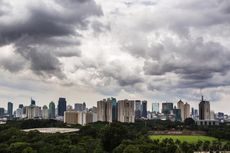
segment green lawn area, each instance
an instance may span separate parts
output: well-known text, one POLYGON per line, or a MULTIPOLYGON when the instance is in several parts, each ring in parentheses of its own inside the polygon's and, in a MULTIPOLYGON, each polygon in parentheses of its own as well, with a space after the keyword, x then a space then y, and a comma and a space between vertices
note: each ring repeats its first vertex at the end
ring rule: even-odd
POLYGON ((187 141, 189 143, 195 143, 199 141, 199 140, 202 141, 211 141, 218 140, 218 139, 213 137, 207 136, 197 136, 193 135, 195 136, 191 135, 152 135, 149 137, 153 140, 155 140, 159 139, 160 141, 164 139, 169 138, 173 139, 174 141, 178 139, 179 141, 184 142, 182 141, 187 141))

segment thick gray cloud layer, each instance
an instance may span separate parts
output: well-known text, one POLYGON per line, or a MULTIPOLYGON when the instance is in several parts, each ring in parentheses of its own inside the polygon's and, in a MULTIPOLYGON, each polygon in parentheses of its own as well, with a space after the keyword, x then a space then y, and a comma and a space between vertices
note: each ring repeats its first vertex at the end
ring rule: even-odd
MULTIPOLYGON (((81 0, 71 1, 73 0, 62 1, 56 0, 49 4, 44 1, 24 1, 23 10, 14 3, 7 3, 7 1, 1 1, 1 6, 8 5, 12 12, 4 12, 4 7, 1 7, 2 17, 0 21, 0 45, 14 44, 16 50, 15 52, 25 58, 30 64, 30 69, 37 74, 43 74, 43 76, 50 75, 56 76, 60 78, 64 77, 58 57, 80 56, 80 51, 77 47, 80 43, 78 30, 86 30, 88 27, 88 17, 102 15, 100 7, 96 5, 95 1, 91 0, 81 0), (21 16, 20 11, 25 11, 21 16), (14 9, 18 12, 13 13, 14 9)), ((13 65, 7 64, 5 67, 13 65)), ((24 68, 19 66, 16 68, 24 68)), ((9 70, 13 70, 10 66, 9 70)))
POLYGON ((62 87, 68 87, 72 86, 91 89, 103 95, 141 95, 147 98, 168 96, 183 97, 200 94, 200 89, 210 91, 209 95, 216 95, 217 98, 209 96, 216 100, 221 98, 215 91, 220 93, 219 88, 229 88, 230 66, 230 44, 229 40, 230 32, 230 2, 226 0, 210 0, 206 1, 194 0, 134 0, 130 1, 124 0, 95 0, 56 0, 48 1, 36 0, 8 1, 0 0, 0 43, 1 47, 11 46, 10 55, 5 50, 0 60, 0 68, 18 74, 36 76, 37 80, 58 84, 62 87))

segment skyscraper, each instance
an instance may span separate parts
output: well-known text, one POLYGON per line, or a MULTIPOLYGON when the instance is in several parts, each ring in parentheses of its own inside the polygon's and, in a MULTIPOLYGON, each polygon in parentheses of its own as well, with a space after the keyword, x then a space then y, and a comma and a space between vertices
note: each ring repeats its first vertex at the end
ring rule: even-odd
POLYGON ((166 103, 162 103, 162 113, 165 113, 163 114, 169 115, 170 113, 173 109, 173 103, 167 102, 166 103))
POLYGON ((205 101, 203 98, 203 95, 201 101, 199 104, 199 119, 202 120, 210 120, 210 102, 209 101, 205 101))
POLYGON ((83 104, 81 103, 75 103, 74 108, 75 111, 83 111, 83 104))
POLYGON ((143 101, 142 102, 142 117, 147 118, 147 101, 145 100, 143 101))
POLYGON ((36 105, 35 99, 34 101, 31 97, 31 105, 36 105))
POLYGON ((113 108, 112 110, 113 103, 112 105, 112 100, 111 100, 108 98, 107 100, 105 99, 102 100, 97 102, 97 117, 98 121, 101 121, 112 122, 113 110, 112 112, 113 108))
POLYGON ((111 97, 112 105, 112 119, 113 123, 115 121, 117 121, 117 103, 116 98, 111 97))
POLYGON ((83 111, 87 110, 86 109, 86 104, 87 103, 83 102, 83 111))
POLYGON ((0 117, 3 117, 5 112, 5 109, 4 108, 0 108, 0 117))
POLYGON ((184 102, 180 100, 179 100, 177 104, 177 108, 181 110, 181 121, 184 121, 185 117, 184 110, 184 102))
POLYGON ((23 104, 19 104, 19 108, 23 109, 23 104))
POLYGON ((140 100, 135 100, 135 119, 140 119, 141 117, 141 113, 142 109, 141 102, 140 100))
POLYGON ((181 121, 181 109, 174 108, 173 111, 173 113, 175 117, 175 121, 181 121))
POLYGON ((12 102, 8 102, 8 110, 7 108, 8 112, 8 115, 11 117, 13 114, 13 103, 12 102))
POLYGON ((185 103, 184 108, 184 119, 191 117, 190 116, 190 105, 187 103, 185 103))
POLYGON ((55 117, 55 103, 54 102, 50 102, 49 107, 49 117, 50 119, 54 119, 55 117))
POLYGON ((129 100, 125 99, 127 100, 122 100, 118 101, 118 121, 121 122, 130 122, 134 123, 135 119, 134 106, 134 101, 130 100, 129 100))
POLYGON ((159 103, 152 103, 152 112, 156 114, 159 113, 159 103))
POLYGON ((42 119, 48 119, 49 117, 49 111, 47 106, 45 105, 44 104, 42 111, 42 119))
POLYGON ((64 112, 66 111, 66 99, 64 98, 59 98, 58 105, 58 116, 64 116, 64 112))

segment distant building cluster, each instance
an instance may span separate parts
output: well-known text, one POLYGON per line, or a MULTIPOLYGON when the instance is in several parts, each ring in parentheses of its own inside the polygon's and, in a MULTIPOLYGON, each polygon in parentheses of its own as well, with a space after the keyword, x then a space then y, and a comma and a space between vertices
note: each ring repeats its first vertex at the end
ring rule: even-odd
POLYGON ((215 113, 214 111, 210 110, 210 102, 203 99, 203 95, 197 109, 191 108, 189 103, 179 100, 175 105, 171 102, 163 102, 161 106, 161 112, 160 109, 160 103, 151 103, 151 111, 148 111, 148 104, 146 100, 130 100, 126 99, 122 100, 117 100, 113 97, 97 101, 97 107, 87 108, 85 102, 81 103, 75 103, 74 107, 71 105, 67 105, 67 102, 65 98, 59 98, 56 106, 54 102, 50 102, 48 106, 44 105, 43 107, 37 106, 35 100, 31 99, 30 106, 25 106, 21 103, 14 112, 12 102, 8 102, 7 110, 0 108, 0 124, 7 120, 18 119, 52 119, 61 120, 65 123, 70 124, 79 124, 84 125, 90 123, 99 121, 108 122, 122 122, 133 123, 137 120, 155 120, 153 119, 167 120, 184 122, 186 118, 191 118, 195 120, 198 125, 217 125, 221 122, 230 122, 230 117, 222 112, 215 113))

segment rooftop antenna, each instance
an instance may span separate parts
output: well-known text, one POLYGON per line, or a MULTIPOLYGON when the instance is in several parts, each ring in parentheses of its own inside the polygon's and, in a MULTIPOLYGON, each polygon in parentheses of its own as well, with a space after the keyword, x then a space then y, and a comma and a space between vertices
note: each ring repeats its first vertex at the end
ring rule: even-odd
POLYGON ((205 100, 203 98, 202 89, 200 88, 201 101, 205 100))

